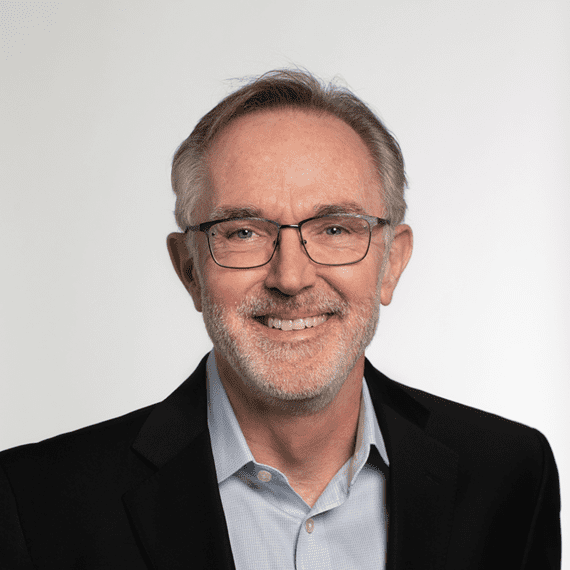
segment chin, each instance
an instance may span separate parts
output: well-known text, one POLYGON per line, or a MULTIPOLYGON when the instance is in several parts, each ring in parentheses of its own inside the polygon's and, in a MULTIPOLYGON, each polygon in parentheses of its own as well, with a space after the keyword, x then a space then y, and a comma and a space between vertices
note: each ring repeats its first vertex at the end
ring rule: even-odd
POLYGON ((290 342, 278 341, 269 337, 263 327, 246 315, 247 311, 243 309, 231 313, 208 299, 202 299, 204 321, 209 335, 216 349, 223 357, 249 390, 263 404, 284 409, 293 413, 310 413, 324 408, 333 401, 375 333, 379 315, 379 303, 373 300, 355 308, 349 308, 331 325, 323 328, 323 334, 316 334, 310 339, 290 342))

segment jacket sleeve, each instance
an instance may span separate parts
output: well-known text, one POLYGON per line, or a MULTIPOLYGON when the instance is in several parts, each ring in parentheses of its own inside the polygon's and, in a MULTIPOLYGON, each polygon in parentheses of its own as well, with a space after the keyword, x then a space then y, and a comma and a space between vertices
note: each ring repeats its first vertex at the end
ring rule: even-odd
POLYGON ((560 514, 560 494, 558 473, 551 447, 545 437, 536 430, 543 453, 542 470, 542 477, 536 500, 534 513, 529 533, 521 570, 559 570, 561 566, 561 537, 560 514))
POLYGON ((34 566, 30 557, 24 536, 21 527, 15 498, 9 481, 2 467, 0 465, 0 568, 12 570, 33 570, 34 566))

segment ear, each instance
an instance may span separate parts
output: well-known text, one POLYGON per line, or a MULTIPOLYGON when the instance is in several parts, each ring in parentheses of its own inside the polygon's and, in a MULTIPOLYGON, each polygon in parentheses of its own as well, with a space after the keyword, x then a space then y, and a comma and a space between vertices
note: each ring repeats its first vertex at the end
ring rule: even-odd
POLYGON ((411 228, 405 224, 399 224, 395 230, 395 235, 392 242, 388 259, 383 276, 381 290, 381 296, 380 298, 382 305, 389 305, 392 299, 392 296, 400 277, 404 270, 411 256, 413 245, 413 234, 411 228))
POLYGON ((191 257, 186 244, 186 235, 182 233, 171 233, 167 238, 167 245, 172 263, 177 274, 184 286, 192 296, 196 310, 202 312, 201 295, 201 288, 197 273, 195 260, 191 257))

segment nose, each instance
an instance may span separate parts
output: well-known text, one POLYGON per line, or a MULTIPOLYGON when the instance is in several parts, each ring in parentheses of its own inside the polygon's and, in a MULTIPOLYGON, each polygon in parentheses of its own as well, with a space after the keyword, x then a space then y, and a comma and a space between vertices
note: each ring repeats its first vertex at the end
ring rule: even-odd
POLYGON ((300 235, 297 228, 281 228, 278 245, 273 257, 269 264, 269 270, 265 282, 267 288, 280 291, 284 295, 291 296, 296 295, 304 289, 313 286, 316 276, 316 266, 309 258, 301 242, 300 235))

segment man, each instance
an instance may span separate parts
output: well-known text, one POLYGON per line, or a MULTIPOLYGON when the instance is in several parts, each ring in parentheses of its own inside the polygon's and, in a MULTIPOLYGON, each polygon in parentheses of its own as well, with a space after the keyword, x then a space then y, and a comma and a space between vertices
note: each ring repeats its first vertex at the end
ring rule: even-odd
POLYGON ((229 96, 201 120, 173 160, 173 186, 177 195, 176 218, 182 232, 168 236, 168 247, 175 270, 203 317, 214 348, 185 383, 161 404, 41 443, 6 451, 1 456, 2 568, 323 568, 356 569, 560 568, 559 488, 555 463, 547 440, 536 430, 400 385, 374 369, 363 354, 377 327, 380 303, 387 306, 412 252, 412 230, 402 222, 405 213, 403 160, 397 142, 364 104, 346 90, 323 86, 309 74, 296 71, 270 72, 229 96))

